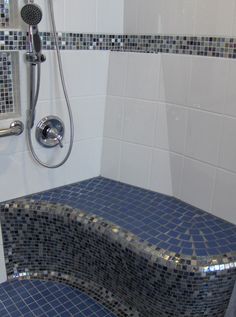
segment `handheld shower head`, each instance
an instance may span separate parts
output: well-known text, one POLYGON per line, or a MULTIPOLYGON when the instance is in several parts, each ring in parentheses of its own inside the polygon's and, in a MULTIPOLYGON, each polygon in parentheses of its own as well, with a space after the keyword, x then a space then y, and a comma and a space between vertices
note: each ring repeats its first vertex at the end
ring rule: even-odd
POLYGON ((41 8, 37 5, 32 3, 33 4, 26 4, 21 10, 21 16, 24 22, 29 25, 31 26, 35 26, 39 24, 41 22, 42 18, 42 12, 41 8))
POLYGON ((41 21, 43 16, 41 8, 37 5, 32 2, 32 3, 25 4, 21 10, 21 16, 24 22, 29 25, 29 47, 30 53, 32 53, 41 54, 41 41, 38 30, 38 25, 41 21))

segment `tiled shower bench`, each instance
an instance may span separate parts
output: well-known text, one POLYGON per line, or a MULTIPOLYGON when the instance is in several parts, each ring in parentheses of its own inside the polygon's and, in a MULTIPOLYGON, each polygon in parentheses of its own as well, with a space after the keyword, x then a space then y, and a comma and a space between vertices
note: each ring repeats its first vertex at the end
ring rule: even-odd
POLYGON ((6 266, 9 281, 17 279, 33 279, 62 282, 86 292, 108 308, 117 316, 164 317, 177 317, 181 316, 192 317, 224 317, 236 279, 236 226, 180 201, 174 198, 99 177, 90 180, 41 193, 25 198, 3 204, 1 208, 1 218, 6 266))

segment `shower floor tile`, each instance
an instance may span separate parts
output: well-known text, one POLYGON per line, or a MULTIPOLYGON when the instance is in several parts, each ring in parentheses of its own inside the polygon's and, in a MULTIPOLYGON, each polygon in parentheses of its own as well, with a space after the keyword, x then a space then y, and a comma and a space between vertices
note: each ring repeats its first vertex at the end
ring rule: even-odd
POLYGON ((236 252, 236 226, 179 200, 175 198, 100 177, 92 179, 30 196, 30 198, 37 200, 59 203, 68 205, 102 217, 137 235, 141 239, 166 250, 187 256, 195 256, 199 257, 223 255, 227 253, 236 252))
POLYGON ((11 282, 7 282, 0 285, 0 317, 33 317, 37 316, 46 317, 71 317, 69 316, 78 317, 117 317, 104 307, 96 302, 87 295, 77 290, 65 285, 52 282, 38 281, 15 281, 11 282))

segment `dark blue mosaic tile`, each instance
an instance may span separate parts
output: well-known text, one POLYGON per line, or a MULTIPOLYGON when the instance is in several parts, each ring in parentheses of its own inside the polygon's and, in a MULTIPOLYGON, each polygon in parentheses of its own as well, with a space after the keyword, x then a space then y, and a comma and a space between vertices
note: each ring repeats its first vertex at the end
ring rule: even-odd
POLYGON ((103 306, 99 304, 87 295, 78 290, 65 285, 47 281, 19 281, 7 282, 0 285, 0 317, 31 317, 35 316, 46 317, 63 317, 61 316, 69 317, 73 316, 84 317, 114 317, 116 316, 103 306))
POLYGON ((223 255, 230 252, 236 252, 236 226, 188 204, 171 197, 100 177, 92 179, 30 196, 32 199, 66 204, 71 206, 102 217, 137 235, 140 239, 172 252, 188 256, 199 256, 199 257, 223 255))

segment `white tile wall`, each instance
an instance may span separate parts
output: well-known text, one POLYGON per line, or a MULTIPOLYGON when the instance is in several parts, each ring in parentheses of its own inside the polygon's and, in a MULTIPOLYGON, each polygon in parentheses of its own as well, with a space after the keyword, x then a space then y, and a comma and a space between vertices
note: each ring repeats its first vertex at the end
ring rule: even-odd
POLYGON ((157 115, 156 129, 155 142, 155 146, 163 149, 182 154, 184 154, 185 149, 185 145, 187 125, 187 121, 188 113, 187 109, 181 106, 177 106, 173 104, 160 103, 158 104, 157 115))
MULTIPOLYGON (((3 139, 0 145, 0 174, 1 180, 0 189, 0 202, 9 199, 63 185, 84 179, 100 175, 101 152, 104 122, 108 65, 108 53, 100 52, 63 52, 63 61, 67 68, 65 74, 69 92, 74 119, 75 127, 75 144, 71 157, 65 165, 57 170, 48 170, 40 167, 33 162, 28 151, 26 143, 25 134, 19 137, 3 139), (79 74, 77 81, 75 73, 79 74), (80 59, 83 63, 75 62, 80 59), (68 72, 69 68, 74 71, 68 72), (67 177, 63 177, 66 173, 67 177)), ((69 136, 69 131, 68 116, 64 99, 62 97, 58 80, 52 76, 43 76, 42 83, 42 89, 39 100, 36 113, 36 123, 43 117, 50 114, 57 115, 63 119, 66 126, 65 145, 64 149, 56 148, 50 150, 42 148, 34 141, 35 147, 40 158, 45 161, 51 163, 55 162, 54 158, 56 157, 58 161, 64 157, 68 148, 69 136)), ((19 119, 25 122, 25 115, 27 106, 27 102, 22 102, 22 115, 19 119)), ((27 95, 27 86, 22 83, 21 92, 22 97, 27 95)), ((5 120, 0 123, 1 127, 5 127, 9 125, 10 120, 5 120)), ((22 59, 20 63, 26 67, 22 59)), ((32 135, 34 140, 34 129, 32 135)), ((25 78, 23 74, 23 82, 25 78)))
POLYGON ((222 113, 224 112, 224 107, 226 96, 226 81, 228 74, 228 59, 204 57, 205 58, 193 57, 192 60, 192 64, 191 81, 188 98, 188 104, 193 107, 213 112, 222 113))
POLYGON ((124 122, 123 139, 128 142, 143 144, 141 145, 153 146, 154 142, 155 124, 156 119, 157 107, 156 103, 133 99, 126 99, 125 102, 124 118, 124 122))
POLYGON ((121 139, 123 134, 123 130, 124 110, 124 99, 120 97, 108 96, 107 99, 106 109, 104 127, 104 136, 110 137, 112 138, 121 139))
MULTIPOLYGON (((105 0, 58 0, 54 1, 55 17, 58 30, 61 31, 83 33, 115 33, 119 34, 123 33, 124 15, 124 0, 111 0, 113 1, 105 0)), ((42 21, 40 24, 40 30, 47 31, 51 28, 48 6, 48 0, 37 0, 36 2, 42 7, 44 15, 42 21)), ((24 5, 24 0, 20 0, 20 6, 24 5)))
POLYGON ((179 55, 161 54, 160 58, 161 60, 160 83, 160 100, 170 103, 181 105, 187 105, 187 94, 189 86, 190 79, 191 65, 192 60, 191 56, 179 55))
POLYGON ((150 189, 158 192, 163 193, 170 195, 174 194, 173 193, 172 187, 171 162, 170 154, 168 151, 164 151, 159 149, 156 149, 152 151, 151 173, 150 176, 150 189))
POLYGON ((234 93, 232 81, 236 75, 233 71, 235 68, 234 61, 204 57, 194 57, 168 54, 159 55, 128 53, 118 53, 112 52, 110 56, 108 96, 106 107, 105 128, 104 133, 105 137, 102 162, 102 175, 180 198, 191 204, 204 209, 225 219, 236 223, 236 217, 233 209, 236 205, 236 187, 233 182, 236 177, 236 122, 234 106, 234 93), (125 83, 125 87, 120 85, 116 90, 116 84, 121 80, 125 83), (226 90, 232 91, 229 95, 226 90))
MULTIPOLYGON (((0 145, 1 156, 0 160, 2 168, 1 175, 2 184, 8 180, 8 184, 12 183, 11 179, 17 175, 17 179, 12 186, 1 186, 0 195, 0 201, 60 185, 73 180, 99 175, 101 154, 98 149, 100 145, 101 152, 101 139, 103 135, 105 99, 107 88, 108 52, 70 51, 62 52, 65 75, 74 115, 75 125, 75 146, 71 157, 67 164, 58 171, 50 171, 42 169, 31 161, 25 141, 25 135, 15 138, 3 139, 0 145), (79 150, 82 146, 90 152, 92 156, 99 159, 89 160, 85 153, 81 158, 81 169, 78 161, 72 159, 80 155, 79 150), (72 165, 78 164, 78 174, 71 172, 72 165), (61 176, 64 172, 72 176, 65 180, 61 176), (33 177, 29 175, 35 175, 35 182, 33 177), (38 177, 42 180, 38 183, 38 177), (87 166, 82 165, 86 162, 87 166)), ((87 32, 123 33, 123 1, 113 1, 112 6, 109 1, 87 0, 60 0, 54 2, 55 16, 58 30, 64 31, 87 32)), ((47 62, 42 65, 42 83, 36 117, 36 122, 44 116, 51 113, 62 116, 68 128, 68 120, 55 57, 55 52, 46 52, 47 62)), ((25 123, 26 110, 28 102, 27 85, 27 67, 22 52, 20 58, 20 65, 22 108, 22 119, 25 123)), ((43 19, 40 25, 40 30, 47 31, 51 28, 47 0, 40 0, 36 2, 43 8, 43 19)), ((53 155, 64 156, 67 144, 63 150, 55 149, 46 151, 36 144, 40 157, 51 162, 53 155)), ((5 120, 0 122, 0 127, 7 127, 11 120, 5 120)), ((69 142, 69 132, 67 127, 65 142, 69 142)), ((20 0, 20 6, 24 4, 24 0, 20 0)))
POLYGON ((183 177, 182 182, 181 199, 187 202, 204 210, 211 210, 211 203, 214 181, 215 171, 213 167, 204 163, 198 161, 185 158, 184 162, 183 177))
POLYGON ((236 32, 236 14, 235 10, 236 6, 235 0, 226 0, 223 2, 219 0, 179 0, 175 1, 171 0, 125 0, 124 31, 126 33, 151 34, 163 33, 166 34, 186 34, 190 35, 223 36, 235 36, 236 32))
POLYGON ((221 129, 221 116, 210 113, 205 112, 196 110, 189 110, 188 121, 187 135, 186 148, 186 155, 199 160, 212 164, 216 165, 218 161, 219 146, 221 129))
POLYGON ((217 172, 215 188, 213 200, 213 207, 214 213, 218 216, 226 219, 231 222, 235 223, 235 210, 236 202, 235 198, 236 180, 236 174, 234 173, 228 172, 224 170, 218 169, 217 172))
POLYGON ((159 55, 155 54, 133 53, 128 54, 126 82, 125 89, 125 96, 127 97, 143 99, 150 100, 157 100, 159 95, 159 84, 160 64, 160 60, 159 55))
POLYGON ((110 139, 105 137, 103 141, 102 163, 101 168, 101 174, 106 177, 116 180, 120 180, 120 170, 121 152, 121 148, 122 142, 118 140, 114 139, 110 139))
POLYGON ((232 34, 233 23, 234 19, 235 11, 235 0, 226 0, 223 2, 219 0, 196 0, 196 9, 195 32, 196 34, 209 35, 225 35, 227 36, 232 34))
POLYGON ((236 118, 223 117, 223 127, 221 137, 220 147, 219 166, 228 170, 232 171, 236 173, 236 118))
POLYGON ((142 145, 138 145, 136 144, 123 142, 122 145, 121 155, 120 168, 120 180, 123 182, 140 187, 147 188, 149 180, 150 166, 152 153, 151 149, 142 145))

